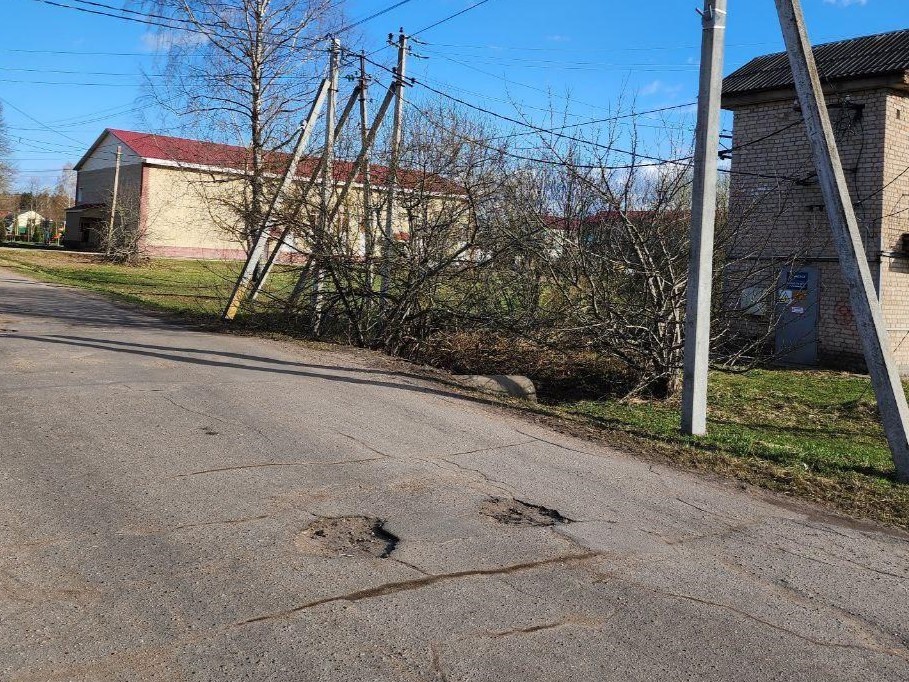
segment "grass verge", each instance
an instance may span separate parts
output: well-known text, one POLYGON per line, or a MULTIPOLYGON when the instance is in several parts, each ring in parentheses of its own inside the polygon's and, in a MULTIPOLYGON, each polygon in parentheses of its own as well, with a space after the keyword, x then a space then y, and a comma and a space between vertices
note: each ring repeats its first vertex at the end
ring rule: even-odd
POLYGON ((69 285, 109 295, 119 300, 140 305, 153 310, 186 318, 192 321, 214 321, 224 304, 239 271, 240 264, 232 262, 175 260, 154 260, 136 267, 107 264, 90 254, 6 247, 0 249, 0 266, 46 281, 69 285))
MULTIPOLYGON (((604 400, 562 401, 530 408, 510 400, 509 404, 524 410, 532 409, 553 425, 576 434, 602 440, 647 457, 821 503, 853 517, 871 519, 909 530, 909 485, 898 484, 888 448, 880 426, 870 382, 866 376, 826 371, 754 370, 745 374, 713 373, 710 388, 709 436, 699 438, 685 437, 678 432, 679 408, 674 402, 604 400)), ((239 264, 207 261, 157 260, 138 267, 107 265, 85 254, 1 248, 0 265, 43 280, 80 287, 199 323, 214 323, 237 276, 239 264)))

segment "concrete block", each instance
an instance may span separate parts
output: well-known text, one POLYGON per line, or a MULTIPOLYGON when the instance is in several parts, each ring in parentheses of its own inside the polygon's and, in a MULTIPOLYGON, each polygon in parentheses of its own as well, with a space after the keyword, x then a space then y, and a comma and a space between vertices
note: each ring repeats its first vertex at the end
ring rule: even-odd
POLYGON ((487 392, 503 394, 533 401, 538 400, 535 386, 529 378, 519 375, 455 375, 455 379, 464 384, 487 392))

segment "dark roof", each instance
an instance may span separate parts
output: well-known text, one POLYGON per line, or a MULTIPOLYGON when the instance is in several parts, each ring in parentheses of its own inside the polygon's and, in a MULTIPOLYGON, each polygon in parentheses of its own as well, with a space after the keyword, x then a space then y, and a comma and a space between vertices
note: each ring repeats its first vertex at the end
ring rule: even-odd
MULTIPOLYGON (((826 82, 905 73, 909 68, 909 29, 818 45, 813 48, 821 79, 826 82)), ((757 57, 724 79, 723 94, 727 96, 792 87, 794 83, 788 58, 785 52, 757 57)))

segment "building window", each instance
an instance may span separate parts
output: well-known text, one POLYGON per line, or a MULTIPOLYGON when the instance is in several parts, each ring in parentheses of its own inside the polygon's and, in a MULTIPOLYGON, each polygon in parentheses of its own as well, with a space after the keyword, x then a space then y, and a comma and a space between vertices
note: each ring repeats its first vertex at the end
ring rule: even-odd
POLYGON ((739 309, 746 315, 756 317, 766 317, 767 313, 767 291, 765 287, 758 286, 744 288, 741 294, 739 309))

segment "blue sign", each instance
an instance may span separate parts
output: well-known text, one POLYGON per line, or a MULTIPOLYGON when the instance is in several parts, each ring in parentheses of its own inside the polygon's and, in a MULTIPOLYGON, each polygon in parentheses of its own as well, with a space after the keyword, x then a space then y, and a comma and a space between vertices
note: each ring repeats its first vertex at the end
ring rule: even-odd
POLYGON ((792 290, 804 290, 808 289, 809 279, 809 273, 805 272, 797 272, 792 274, 785 287, 792 290))

